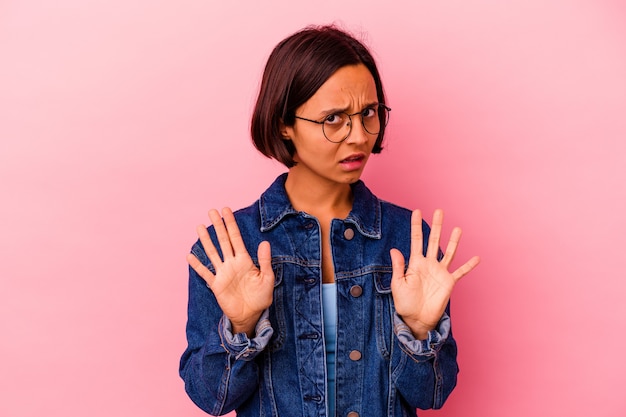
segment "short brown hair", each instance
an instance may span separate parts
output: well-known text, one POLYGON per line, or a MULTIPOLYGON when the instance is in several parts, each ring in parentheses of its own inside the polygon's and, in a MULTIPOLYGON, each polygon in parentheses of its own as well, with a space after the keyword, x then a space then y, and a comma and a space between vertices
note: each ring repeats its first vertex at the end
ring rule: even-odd
MULTIPOLYGON (((386 103, 381 79, 373 57, 367 48, 350 34, 332 26, 310 26, 286 38, 276 46, 269 57, 264 71, 259 94, 251 120, 251 134, 255 147, 267 157, 276 159, 288 167, 296 165, 293 159, 295 151, 292 141, 284 140, 280 132, 281 122, 290 127, 295 123, 295 111, 311 97, 336 71, 344 66, 362 64, 366 66, 374 78, 377 92, 377 98, 380 103, 386 103)), ((379 153, 382 149, 385 126, 381 122, 381 129, 372 152, 379 153)))

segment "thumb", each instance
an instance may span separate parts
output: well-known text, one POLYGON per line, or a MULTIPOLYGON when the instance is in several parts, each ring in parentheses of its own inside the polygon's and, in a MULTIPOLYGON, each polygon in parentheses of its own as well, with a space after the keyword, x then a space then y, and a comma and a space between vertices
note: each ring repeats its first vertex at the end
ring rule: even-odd
POLYGON ((260 269, 261 273, 265 275, 269 275, 273 276, 273 272, 271 262, 271 249, 269 241, 264 241, 259 244, 257 252, 257 256, 260 269))
POLYGON ((394 290, 394 288, 397 288, 405 274, 405 261, 404 257, 400 251, 394 248, 390 250, 391 261, 392 265, 392 278, 391 283, 392 293, 394 290))

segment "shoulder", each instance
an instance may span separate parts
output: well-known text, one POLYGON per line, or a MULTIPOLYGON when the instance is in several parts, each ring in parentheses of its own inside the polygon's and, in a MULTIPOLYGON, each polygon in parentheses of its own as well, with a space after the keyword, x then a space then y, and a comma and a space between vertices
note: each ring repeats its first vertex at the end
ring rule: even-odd
POLYGON ((356 205, 366 205, 364 206, 379 205, 384 210, 394 213, 410 214, 411 210, 379 198, 366 185, 361 179, 352 185, 356 205))
POLYGON ((251 228, 260 229, 260 214, 259 210, 260 200, 258 200, 248 206, 237 210, 234 213, 235 218, 239 227, 242 232, 251 228))
MULTIPOLYGON (((400 233, 404 231, 410 233, 411 225, 411 219, 413 210, 397 204, 378 198, 372 194, 377 201, 380 208, 381 216, 382 230, 387 231, 391 230, 395 233, 400 233)), ((428 233, 430 230, 429 224, 424 220, 422 220, 422 228, 424 233, 428 233)))
POLYGON ((389 216, 398 216, 403 219, 407 217, 410 218, 412 212, 410 209, 406 208, 394 203, 388 202, 389 201, 379 199, 381 210, 389 216))
POLYGON ((381 216, 381 223, 382 235, 395 242, 394 245, 402 245, 398 242, 406 242, 407 244, 410 242, 411 226, 411 211, 406 208, 384 200, 380 200, 381 216))
POLYGON ((371 203, 377 205, 380 210, 383 223, 391 222, 394 223, 398 222, 403 223, 410 220, 412 211, 407 208, 391 202, 382 199, 378 197, 361 182, 361 196, 366 196, 365 199, 371 203))

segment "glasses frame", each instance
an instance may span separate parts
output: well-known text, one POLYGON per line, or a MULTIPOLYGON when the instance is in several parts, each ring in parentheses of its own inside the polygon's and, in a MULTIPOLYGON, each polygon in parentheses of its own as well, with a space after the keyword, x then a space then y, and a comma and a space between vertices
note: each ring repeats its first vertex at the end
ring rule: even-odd
MULTIPOLYGON (((348 116, 349 123, 349 129, 345 137, 338 141, 334 141, 328 138, 325 132, 324 126, 325 126, 326 117, 331 116, 329 115, 324 117, 324 119, 320 121, 306 118, 295 115, 294 118, 310 122, 317 124, 322 125, 322 131, 324 136, 329 142, 334 143, 341 143, 347 139, 350 135, 352 131, 352 117, 357 115, 361 115, 360 119, 364 130, 368 133, 374 135, 379 134, 381 129, 379 129, 379 132, 370 132, 365 126, 363 116, 363 112, 374 107, 384 108, 387 113, 386 121, 385 119, 383 128, 388 124, 389 118, 389 113, 392 109, 383 103, 378 103, 367 107, 358 112, 351 114, 344 112, 336 112, 331 114, 343 114, 348 116)), ((380 118, 380 112, 379 115, 380 118)))

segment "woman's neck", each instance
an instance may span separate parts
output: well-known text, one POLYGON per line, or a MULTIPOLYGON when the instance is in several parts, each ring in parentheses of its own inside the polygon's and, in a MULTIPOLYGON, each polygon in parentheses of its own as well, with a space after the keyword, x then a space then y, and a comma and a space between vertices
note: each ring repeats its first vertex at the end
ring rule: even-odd
POLYGON ((305 212, 314 216, 319 219, 326 218, 343 218, 347 217, 352 208, 352 192, 350 184, 343 184, 319 179, 313 180, 304 176, 298 175, 290 171, 285 182, 285 188, 292 205, 296 210, 305 212))

